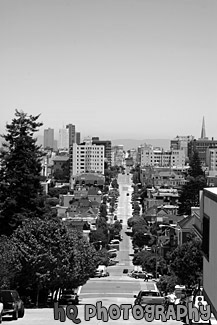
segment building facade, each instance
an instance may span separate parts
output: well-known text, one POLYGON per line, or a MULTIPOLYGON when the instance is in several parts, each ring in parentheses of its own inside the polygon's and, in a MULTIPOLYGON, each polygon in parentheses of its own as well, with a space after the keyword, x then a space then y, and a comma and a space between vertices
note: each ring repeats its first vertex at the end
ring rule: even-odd
POLYGON ((194 139, 195 138, 191 135, 189 136, 176 136, 176 138, 170 141, 170 149, 171 151, 175 150, 184 150, 186 158, 188 158, 188 143, 194 139))
POLYGON ((68 150, 69 148, 69 129, 65 128, 61 128, 63 129, 59 129, 58 147, 58 149, 63 149, 68 150))
POLYGON ((75 125, 71 124, 69 124, 65 127, 68 129, 69 139, 69 146, 72 146, 75 142, 76 138, 75 125))
POLYGON ((100 146, 98 145, 104 146, 104 157, 106 162, 107 162, 109 168, 111 165, 111 141, 109 140, 100 140, 99 137, 92 137, 92 144, 95 145, 100 146))
POLYGON ((202 248, 204 256, 203 259, 203 284, 204 294, 207 301, 211 306, 212 311, 217 319, 217 276, 216 272, 217 268, 217 249, 216 251, 217 243, 216 231, 217 227, 217 219, 216 215, 217 207, 217 188, 205 188, 203 191, 201 206, 202 214, 202 248))
POLYGON ((78 145, 75 142, 73 145, 73 149, 71 154, 72 164, 72 176, 74 176, 81 173, 92 172, 103 174, 104 174, 104 149, 105 151, 104 145, 100 145, 92 144, 91 140, 78 145))
POLYGON ((54 129, 49 128, 44 130, 44 149, 53 149, 53 150, 55 149, 54 138, 54 129))
POLYGON ((111 153, 112 159, 112 161, 111 165, 114 166, 123 166, 125 158, 125 156, 124 152, 123 145, 115 145, 117 146, 112 146, 111 153))
POLYGON ((165 151, 162 149, 155 149, 152 147, 148 148, 144 147, 140 149, 141 151, 141 166, 159 166, 163 167, 170 166, 181 166, 185 165, 186 156, 184 150, 179 150, 165 151))

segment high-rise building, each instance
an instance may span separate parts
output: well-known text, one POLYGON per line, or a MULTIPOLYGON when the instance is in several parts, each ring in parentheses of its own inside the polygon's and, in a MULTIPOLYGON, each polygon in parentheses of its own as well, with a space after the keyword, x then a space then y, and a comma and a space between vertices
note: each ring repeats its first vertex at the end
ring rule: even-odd
POLYGON ((76 134, 75 129, 75 125, 71 124, 67 124, 69 125, 66 125, 67 130, 68 128, 69 136, 69 146, 72 146, 75 142, 76 139, 75 134, 76 134))
POLYGON ((100 140, 99 137, 92 137, 92 144, 101 145, 103 145, 105 149, 104 152, 104 157, 106 162, 107 162, 109 168, 111 165, 112 156, 111 153, 111 141, 109 140, 100 140))
POLYGON ((52 150, 56 149, 54 147, 54 129, 48 128, 49 129, 45 129, 44 132, 44 149, 54 149, 52 150))
POLYGON ((76 144, 80 144, 81 139, 81 135, 80 132, 76 132, 76 144))
POLYGON ((92 172, 101 173, 99 174, 104 174, 104 147, 105 146, 101 145, 92 144, 92 141, 88 139, 87 138, 84 142, 79 145, 75 143, 72 145, 73 149, 70 153, 71 172, 71 176, 75 177, 74 176, 81 173, 92 172))
POLYGON ((63 129, 59 129, 59 134, 58 145, 58 149, 63 149, 68 150, 69 148, 69 129, 65 128, 61 128, 63 129))

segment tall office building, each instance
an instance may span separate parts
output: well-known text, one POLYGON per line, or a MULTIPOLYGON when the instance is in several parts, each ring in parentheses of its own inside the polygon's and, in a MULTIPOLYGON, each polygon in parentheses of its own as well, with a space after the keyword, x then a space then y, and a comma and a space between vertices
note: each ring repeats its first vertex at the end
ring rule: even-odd
POLYGON ((49 128, 44 130, 44 149, 53 149, 53 150, 55 149, 54 140, 54 129, 49 128))
POLYGON ((101 145, 103 145, 105 149, 104 152, 105 161, 107 162, 109 167, 111 166, 112 159, 111 148, 111 141, 109 140, 100 140, 99 137, 92 137, 92 144, 101 145))
POLYGON ((81 136, 80 132, 76 132, 76 144, 80 144, 81 136))
POLYGON ((176 136, 176 138, 170 141, 170 150, 184 150, 186 158, 188 158, 188 143, 194 139, 195 138, 191 135, 187 136, 176 136))
POLYGON ((58 145, 58 149, 67 149, 68 151, 69 147, 69 129, 65 128, 61 128, 63 129, 59 129, 59 134, 58 145))
POLYGON ((76 138, 75 125, 71 124, 67 124, 69 125, 66 125, 67 130, 68 128, 69 136, 69 147, 73 145, 75 142, 76 138))

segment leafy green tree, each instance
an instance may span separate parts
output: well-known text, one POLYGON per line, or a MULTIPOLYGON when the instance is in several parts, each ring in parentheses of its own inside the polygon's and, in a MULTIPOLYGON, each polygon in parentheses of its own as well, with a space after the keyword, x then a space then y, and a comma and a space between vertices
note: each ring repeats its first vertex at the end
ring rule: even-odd
POLYGON ((1 136, 5 141, 3 144, 3 148, 0 154, 1 165, 0 174, 0 234, 5 234, 10 235, 22 222, 26 217, 31 218, 37 216, 41 216, 44 212, 44 202, 42 192, 43 192, 42 187, 40 182, 41 178, 41 159, 43 154, 39 146, 35 145, 37 140, 34 135, 42 125, 38 120, 39 116, 28 116, 25 112, 15 110, 15 117, 10 124, 6 125, 7 134, 1 136))
POLYGON ((197 239, 193 239, 192 241, 189 241, 178 247, 171 253, 170 258, 170 270, 180 279, 180 283, 184 285, 192 285, 197 284, 199 279, 201 278, 203 267, 203 257, 201 249, 201 241, 197 239))
POLYGON ((108 252, 106 248, 103 248, 99 250, 95 253, 94 259, 96 267, 100 265, 104 265, 108 266, 109 264, 109 260, 110 260, 108 252))
POLYGON ((91 243, 95 242, 99 242, 100 241, 104 247, 108 244, 108 235, 107 224, 105 227, 107 228, 97 228, 97 230, 91 230, 89 235, 90 241, 91 243))

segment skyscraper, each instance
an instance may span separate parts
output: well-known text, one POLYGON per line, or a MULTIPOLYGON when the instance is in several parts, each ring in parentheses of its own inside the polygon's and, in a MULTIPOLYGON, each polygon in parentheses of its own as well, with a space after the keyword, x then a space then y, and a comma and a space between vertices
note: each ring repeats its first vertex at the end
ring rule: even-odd
POLYGON ((81 136, 80 132, 76 132, 76 144, 78 144, 79 146, 80 142, 81 136))
POLYGON ((58 149, 67 149, 68 151, 69 147, 69 129, 65 128, 61 128, 63 129, 59 129, 59 134, 58 145, 58 149))
POLYGON ((72 146, 75 142, 76 138, 75 137, 75 132, 76 134, 75 129, 75 125, 71 124, 67 124, 69 125, 66 125, 67 130, 68 128, 69 134, 69 146, 72 146))
POLYGON ((49 129, 45 129, 44 132, 44 149, 54 149, 54 129, 48 128, 49 129))

